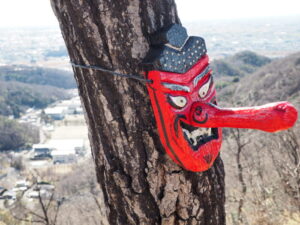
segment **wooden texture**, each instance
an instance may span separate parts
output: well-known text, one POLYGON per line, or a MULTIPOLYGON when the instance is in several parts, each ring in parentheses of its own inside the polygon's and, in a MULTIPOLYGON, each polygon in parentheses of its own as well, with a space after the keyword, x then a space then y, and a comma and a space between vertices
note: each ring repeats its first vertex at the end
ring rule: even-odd
MULTIPOLYGON (((195 173, 182 170, 166 156, 158 137, 156 126, 147 91, 145 85, 137 81, 124 79, 102 72, 77 68, 74 71, 81 98, 85 108, 93 156, 95 161, 97 177, 103 191, 105 204, 110 224, 190 224, 221 225, 225 224, 224 200, 224 171, 222 161, 218 158, 211 169, 202 173, 195 173)), ((116 1, 108 0, 51 0, 52 7, 59 21, 62 32, 71 60, 76 63, 88 65, 98 65, 121 73, 141 73, 139 65, 149 48, 149 34, 154 32, 172 23, 179 23, 175 4, 173 0, 120 0, 116 1)))

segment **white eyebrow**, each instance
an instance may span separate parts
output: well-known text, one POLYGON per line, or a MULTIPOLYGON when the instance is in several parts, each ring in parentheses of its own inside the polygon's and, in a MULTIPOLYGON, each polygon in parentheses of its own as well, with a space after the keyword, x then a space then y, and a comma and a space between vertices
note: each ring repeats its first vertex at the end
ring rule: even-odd
POLYGON ((193 82, 194 84, 194 86, 196 86, 201 78, 209 72, 210 66, 208 65, 200 74, 195 77, 193 82))
POLYGON ((174 84, 163 82, 162 85, 167 88, 175 91, 183 91, 190 92, 190 88, 187 86, 174 84))

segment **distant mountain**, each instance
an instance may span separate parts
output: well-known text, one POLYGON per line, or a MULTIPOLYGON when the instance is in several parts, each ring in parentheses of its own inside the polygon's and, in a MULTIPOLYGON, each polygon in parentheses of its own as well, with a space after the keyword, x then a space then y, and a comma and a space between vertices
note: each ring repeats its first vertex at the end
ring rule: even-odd
MULTIPOLYGON (((232 212, 237 209, 236 200, 235 196, 242 196, 245 212, 248 212, 247 218, 249 218, 259 209, 269 210, 273 212, 278 209, 278 215, 280 210, 293 210, 297 211, 299 206, 299 199, 296 194, 299 189, 299 156, 300 130, 299 119, 293 128, 286 131, 282 131, 274 133, 263 132, 258 130, 240 129, 223 129, 223 148, 221 152, 226 171, 227 196, 233 196, 228 198, 228 207, 232 212), (266 195, 275 202, 283 201, 287 203, 279 204, 275 204, 273 209, 263 206, 255 201, 262 199, 267 190, 273 190, 266 195), (256 198, 253 194, 255 190, 256 198)), ((279 101, 290 101, 300 111, 300 52, 280 59, 274 60, 270 63, 260 68, 255 72, 240 78, 239 82, 229 84, 228 86, 218 91, 218 105, 222 107, 233 107, 256 106, 279 101)), ((261 214, 249 224, 279 224, 276 222, 266 222, 265 218, 269 218, 269 216, 262 217, 261 214)), ((217 77, 216 84, 220 80, 217 77)))
POLYGON ((76 88, 75 80, 72 73, 66 71, 54 69, 45 68, 37 67, 22 66, 18 65, 14 65, 10 66, 0 66, 0 80, 5 81, 16 81, 24 83, 32 84, 45 85, 52 86, 65 89, 76 88))
POLYGON ((45 68, 14 65, 10 66, 0 66, 0 114, 5 116, 12 115, 17 118, 25 110, 30 107, 37 108, 43 108, 57 100, 64 99, 68 97, 66 89, 76 88, 76 84, 71 72, 45 68))
POLYGON ((12 81, 6 82, 8 81, 0 81, 0 115, 8 116, 12 115, 16 118, 20 116, 20 113, 24 112, 28 108, 43 108, 52 103, 56 101, 61 99, 65 99, 69 97, 69 95, 65 89, 58 88, 51 86, 40 85, 32 84, 28 84, 12 81))
POLYGON ((66 47, 64 46, 62 46, 58 49, 53 50, 48 49, 44 54, 45 57, 68 57, 68 53, 66 47))
POLYGON ((259 69, 254 73, 241 78, 239 82, 229 85, 218 93, 219 98, 222 102, 226 103, 234 101, 237 105, 254 105, 263 104, 274 101, 282 101, 287 100, 296 105, 296 107, 300 108, 300 52, 284 58, 275 60, 263 67, 259 69))
POLYGON ((212 61, 211 66, 213 70, 216 77, 222 77, 226 76, 233 77, 241 77, 254 72, 259 68, 271 62, 271 59, 267 57, 259 55, 253 52, 249 51, 243 51, 231 56, 224 59, 220 59, 212 61))

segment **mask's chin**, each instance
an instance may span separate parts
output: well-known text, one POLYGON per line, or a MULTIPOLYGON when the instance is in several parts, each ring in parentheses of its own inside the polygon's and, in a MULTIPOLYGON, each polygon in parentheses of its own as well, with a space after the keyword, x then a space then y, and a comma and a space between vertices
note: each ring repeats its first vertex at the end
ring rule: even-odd
POLYGON ((180 121, 180 126, 183 133, 183 135, 185 139, 188 143, 191 148, 195 151, 199 151, 201 147, 202 146, 207 143, 213 140, 217 140, 219 137, 218 132, 218 128, 207 128, 195 127, 185 123, 182 121, 180 121))

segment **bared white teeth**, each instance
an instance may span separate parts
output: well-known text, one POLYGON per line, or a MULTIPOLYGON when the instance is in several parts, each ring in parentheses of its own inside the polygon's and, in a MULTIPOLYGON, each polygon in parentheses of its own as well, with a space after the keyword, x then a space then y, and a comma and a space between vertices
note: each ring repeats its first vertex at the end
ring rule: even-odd
POLYGON ((190 131, 184 128, 182 128, 183 131, 186 136, 186 137, 193 146, 197 146, 199 142, 200 141, 207 137, 212 135, 212 129, 210 128, 198 128, 192 131, 190 131))

